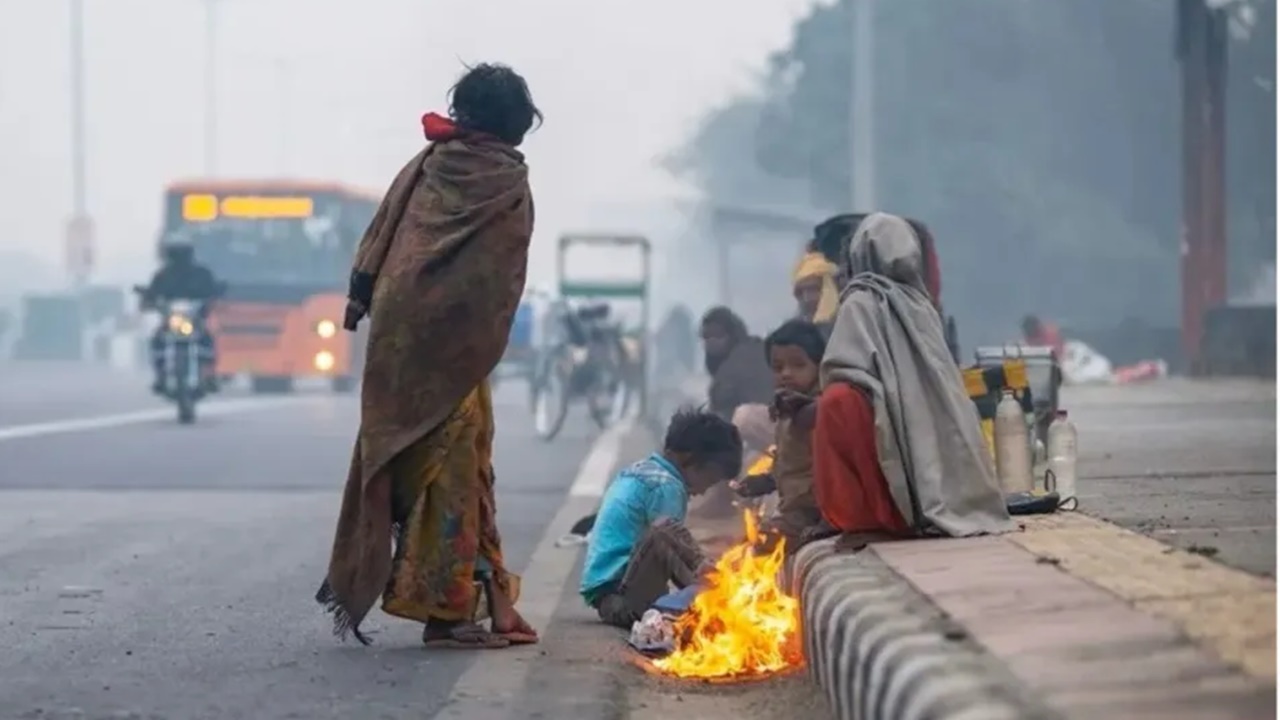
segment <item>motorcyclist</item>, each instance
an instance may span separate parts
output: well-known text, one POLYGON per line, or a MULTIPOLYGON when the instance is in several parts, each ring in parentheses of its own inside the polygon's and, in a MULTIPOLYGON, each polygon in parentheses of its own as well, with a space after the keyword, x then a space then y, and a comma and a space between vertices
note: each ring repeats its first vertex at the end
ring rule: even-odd
MULTIPOLYGON (((161 264, 142 293, 143 309, 158 309, 164 302, 181 299, 198 303, 201 331, 197 335, 203 366, 208 369, 215 362, 213 336, 202 328, 210 302, 221 294, 223 287, 210 270, 196 262, 193 247, 185 243, 165 243, 161 249, 161 264)), ((154 373, 153 392, 163 395, 165 384, 163 341, 166 327, 162 322, 152 335, 150 346, 154 373)), ((211 373, 203 373, 207 390, 215 390, 215 380, 211 373)))

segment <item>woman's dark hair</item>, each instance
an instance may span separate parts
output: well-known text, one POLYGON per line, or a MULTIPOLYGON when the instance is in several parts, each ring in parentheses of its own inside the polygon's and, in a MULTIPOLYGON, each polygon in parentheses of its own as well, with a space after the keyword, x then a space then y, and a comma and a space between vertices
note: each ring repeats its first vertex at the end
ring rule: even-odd
POLYGON ((869 215, 865 213, 850 213, 833 216, 822 222, 814 228, 814 238, 809 242, 814 251, 822 253, 828 260, 838 266, 842 266, 848 249, 849 242, 860 224, 869 215))
POLYGON ((534 104, 526 80, 506 65, 483 63, 470 68, 449 91, 449 116, 463 128, 492 135, 514 146, 519 145, 536 121, 540 126, 543 116, 534 104))
POLYGON ((739 430, 733 423, 705 409, 687 407, 676 410, 669 423, 664 443, 664 450, 684 454, 695 464, 709 464, 717 468, 724 477, 735 477, 741 473, 743 444, 739 430))
POLYGON ((786 322, 769 334, 765 340, 766 361, 768 360, 773 346, 793 346, 801 348, 810 359, 816 364, 820 364, 826 349, 827 340, 819 328, 812 322, 800 319, 793 319, 786 322))

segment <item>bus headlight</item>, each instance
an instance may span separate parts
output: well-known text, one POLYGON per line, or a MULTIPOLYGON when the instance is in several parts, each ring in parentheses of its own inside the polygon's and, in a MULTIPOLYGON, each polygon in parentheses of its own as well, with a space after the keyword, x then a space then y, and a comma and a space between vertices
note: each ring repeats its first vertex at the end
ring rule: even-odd
POLYGON ((318 336, 324 339, 329 339, 334 337, 337 332, 337 326, 333 321, 325 319, 318 322, 315 327, 315 331, 318 336))
POLYGON ((314 356, 313 361, 314 367, 321 372, 327 372, 333 369, 335 365, 335 357, 330 351, 320 351, 314 356))

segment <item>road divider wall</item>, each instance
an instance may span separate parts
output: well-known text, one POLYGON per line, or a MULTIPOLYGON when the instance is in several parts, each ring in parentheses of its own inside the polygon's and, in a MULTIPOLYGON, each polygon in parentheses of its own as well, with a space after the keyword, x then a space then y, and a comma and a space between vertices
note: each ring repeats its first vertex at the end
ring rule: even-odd
POLYGON ((879 559, 872 548, 855 553, 837 550, 834 539, 808 544, 796 556, 789 581, 801 601, 803 646, 810 676, 826 695, 833 717, 842 720, 1034 720, 1057 717, 1027 696, 1019 684, 957 625, 879 559))

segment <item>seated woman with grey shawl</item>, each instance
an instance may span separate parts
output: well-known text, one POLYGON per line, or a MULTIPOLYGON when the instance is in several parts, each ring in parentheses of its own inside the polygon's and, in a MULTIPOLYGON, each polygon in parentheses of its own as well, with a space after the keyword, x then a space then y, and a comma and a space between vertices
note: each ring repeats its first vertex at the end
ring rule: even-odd
POLYGON ((921 246, 908 221, 893 215, 875 212, 860 223, 843 260, 846 281, 830 338, 820 369, 821 394, 817 403, 813 440, 815 497, 825 521, 845 535, 845 546, 859 547, 873 540, 929 535, 962 536, 1004 532, 1013 528, 980 427, 979 417, 964 388, 962 377, 948 350, 942 320, 925 286, 921 246))

